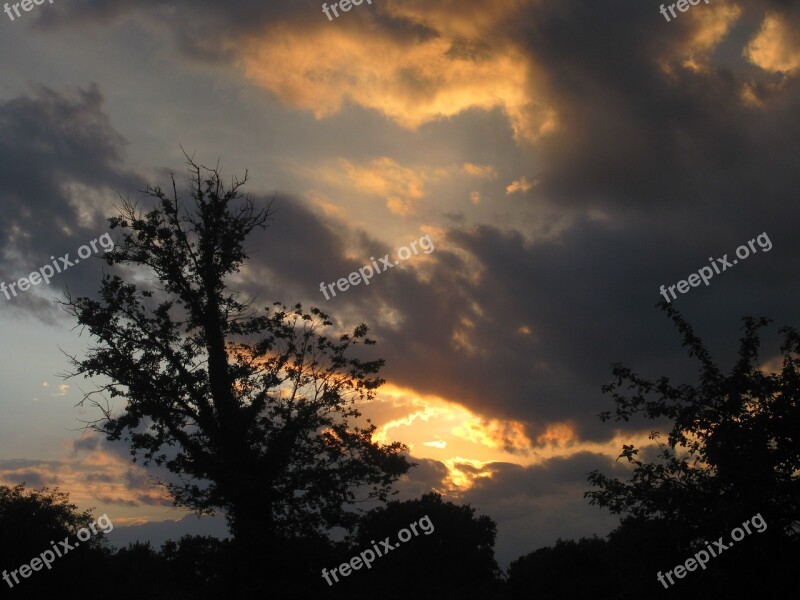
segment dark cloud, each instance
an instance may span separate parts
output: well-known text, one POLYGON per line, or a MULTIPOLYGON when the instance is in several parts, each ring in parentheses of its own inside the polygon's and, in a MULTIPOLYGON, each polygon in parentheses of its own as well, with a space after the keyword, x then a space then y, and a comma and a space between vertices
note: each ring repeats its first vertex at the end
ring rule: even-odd
MULTIPOLYGON (((744 82, 766 82, 769 76, 743 61, 740 46, 710 57, 708 68, 688 70, 675 58, 696 50, 690 43, 694 25, 687 21, 666 24, 654 7, 635 3, 606 4, 581 0, 562 3, 538 3, 509 30, 547 74, 540 91, 559 112, 559 130, 537 146, 535 174, 541 183, 519 203, 552 207, 572 216, 572 225, 559 235, 531 243, 522 224, 517 231, 485 225, 470 229, 452 228, 446 238, 454 250, 465 250, 483 270, 478 282, 470 280, 471 265, 458 253, 439 248, 432 256, 436 264, 428 282, 419 281, 412 272, 394 269, 325 303, 318 297, 317 282, 336 280, 364 264, 341 259, 343 244, 299 203, 279 217, 264 244, 277 289, 299 293, 334 312, 355 313, 371 324, 383 343, 377 351, 389 361, 386 373, 392 382, 459 401, 481 412, 525 421, 535 437, 550 420, 576 421, 583 436, 598 439, 611 435, 611 428, 598 423, 596 414, 610 407, 610 399, 600 394, 600 387, 610 379, 610 363, 622 360, 653 378, 665 374, 693 382, 698 369, 681 348, 673 327, 654 307, 660 285, 672 285, 708 263, 708 257, 732 256, 736 247, 767 231, 774 249, 753 256, 676 301, 726 367, 736 349, 741 316, 766 314, 781 324, 794 322, 800 289, 795 280, 800 244, 794 230, 798 212, 794 207, 800 172, 792 166, 799 160, 800 108, 797 78, 786 79, 763 110, 738 100, 744 82), (389 306, 402 316, 402 327, 381 325, 377 306, 389 306), (458 332, 468 339, 473 348, 456 347, 453 337, 458 332), (732 68, 714 66, 733 53, 738 57, 732 68), (660 68, 664 61, 672 65, 671 75, 660 68)), ((756 33, 768 3, 759 3, 742 16, 743 41, 756 33)), ((361 233, 365 257, 390 250, 361 233)), ((341 238, 359 234, 339 226, 341 238)))
MULTIPOLYGON (((518 24, 520 40, 548 73, 546 95, 559 112, 560 131, 543 140, 540 194, 554 202, 619 211, 647 212, 667 228, 685 226, 689 216, 706 219, 713 215, 717 224, 708 237, 720 239, 747 219, 759 215, 764 206, 784 207, 789 193, 798 183, 797 171, 786 168, 797 161, 798 83, 792 80, 780 91, 783 99, 766 111, 744 104, 739 97, 744 82, 771 80, 770 74, 755 71, 740 55, 730 68, 717 68, 713 60, 707 71, 682 68, 678 62, 690 52, 701 52, 690 36, 693 22, 685 20, 667 24, 651 5, 625 2, 607 5, 586 0, 573 0, 558 4, 540 3, 529 19, 518 24), (670 75, 661 70, 664 62, 674 68, 670 75), (726 214, 719 219, 719 207, 726 206, 726 214)), ((753 36, 763 16, 763 8, 749 13, 743 25, 753 36)), ((726 51, 741 53, 742 46, 726 51)))
POLYGON ((566 539, 595 534, 603 537, 617 525, 619 519, 591 505, 583 497, 583 492, 589 489, 585 476, 593 469, 599 469, 608 474, 625 475, 625 468, 603 456, 587 453, 580 453, 568 458, 554 458, 540 465, 525 468, 512 464, 494 463, 485 468, 492 473, 491 478, 477 478, 474 486, 460 497, 460 501, 469 503, 481 514, 487 514, 499 524, 495 556, 504 569, 511 561, 540 547, 553 544, 558 538, 566 539))
POLYGON ((411 469, 395 486, 398 491, 398 499, 403 500, 408 500, 418 498, 422 495, 433 490, 443 490, 445 487, 445 481, 448 475, 447 467, 439 461, 428 459, 424 459, 411 457, 412 461, 418 465, 411 469))
MULTIPOLYGON (((98 88, 93 85, 66 95, 44 86, 36 86, 30 94, 0 101, 0 199, 4 212, 0 227, 0 281, 13 282, 52 262, 51 256, 60 257, 70 252, 69 260, 75 260, 78 248, 108 232, 108 226, 98 209, 70 190, 76 186, 113 197, 113 189, 124 190, 139 186, 131 175, 125 173, 121 166, 125 141, 113 128, 103 110, 103 98, 98 88)), ((43 283, 10 299, 0 297, 4 309, 45 311, 53 309, 43 298, 57 296, 67 283, 74 292, 86 293, 88 280, 97 278, 100 260, 88 260, 54 276, 49 287, 43 283)))
POLYGON ((172 500, 168 498, 156 498, 142 494, 141 494, 136 497, 137 501, 143 505, 152 506, 173 506, 172 500))
POLYGON ((240 36, 258 34, 271 25, 290 22, 305 25, 327 25, 328 21, 321 11, 321 4, 315 0, 295 0, 291 2, 250 2, 246 0, 236 0, 223 4, 209 0, 173 0, 169 2, 154 0, 135 2, 128 0, 108 0, 100 5, 92 0, 77 0, 71 3, 54 4, 48 11, 38 11, 36 26, 45 30, 103 25, 107 25, 124 16, 135 12, 161 25, 167 25, 171 31, 171 40, 185 56, 195 60, 215 62, 232 60, 236 56, 233 41, 240 36))
POLYGON ((39 488, 56 486, 62 483, 56 472, 64 463, 60 461, 48 461, 24 459, 11 459, 7 460, 0 460, 0 480, 9 484, 25 484, 27 488, 39 488))
POLYGON ((89 451, 97 449, 102 439, 99 435, 92 434, 81 436, 81 437, 72 441, 72 446, 74 451, 89 451))
POLYGON ((118 498, 107 496, 96 496, 97 500, 102 503, 105 504, 117 505, 131 507, 138 507, 139 505, 137 502, 129 499, 122 498, 118 498))
POLYGON ((462 493, 448 494, 444 483, 447 473, 446 467, 440 462, 427 459, 413 459, 421 465, 412 470, 398 485, 401 500, 416 498, 432 490, 444 491, 444 499, 458 504, 469 504, 481 515, 487 515, 498 524, 498 536, 495 549, 498 561, 504 569, 511 561, 540 547, 553 544, 559 537, 565 539, 596 534, 603 537, 617 525, 618 519, 607 512, 591 505, 582 496, 590 487, 586 479, 589 472, 598 468, 609 475, 625 478, 627 471, 626 465, 597 454, 582 452, 566 458, 552 458, 537 466, 524 467, 509 463, 491 463, 480 469, 465 464, 459 467, 476 475, 490 475, 476 478, 473 487, 462 493))
POLYGON ((57 477, 48 475, 46 478, 41 472, 28 470, 19 471, 2 474, 3 479, 13 484, 25 483, 28 488, 40 488, 57 484, 61 481, 57 477))
MULTIPOLYGON (((614 429, 598 421, 597 414, 612 407, 611 399, 602 395, 599 388, 610 381, 612 362, 622 361, 654 378, 663 374, 693 382, 698 368, 682 351, 677 333, 666 317, 656 309, 660 284, 672 285, 707 263, 707 255, 732 254, 736 247, 762 231, 742 226, 738 234, 711 244, 699 237, 675 238, 645 217, 634 219, 629 226, 581 218, 558 238, 531 243, 520 233, 489 226, 451 230, 432 255, 433 268, 424 282, 411 270, 392 269, 375 277, 369 286, 358 285, 326 302, 318 291, 319 282, 345 277, 365 262, 344 258, 344 238, 360 235, 364 256, 379 256, 392 251, 366 234, 329 221, 295 200, 276 201, 277 212, 270 228, 253 243, 253 279, 247 287, 265 304, 274 299, 314 303, 335 316, 367 321, 381 342, 373 351, 388 360, 385 373, 390 382, 461 402, 482 414, 522 420, 535 438, 552 421, 573 421, 585 438, 606 439, 614 429), (402 326, 383 324, 380 306, 389 307, 401 315, 402 326), (473 348, 457 347, 452 336, 462 330, 473 348), (477 264, 482 274, 476 281, 470 277, 477 264)), ((789 323, 800 291, 784 267, 795 261, 787 224, 778 225, 773 217, 772 251, 760 252, 711 280, 710 287, 695 288, 676 302, 692 321, 704 323, 697 331, 706 338, 722 363, 733 361, 742 315, 764 313, 789 323), (782 289, 784 294, 764 296, 773 289, 782 289)), ((773 355, 778 347, 766 347, 773 355)))
POLYGON ((65 464, 61 461, 46 461, 31 459, 7 459, 3 460, 0 460, 0 471, 13 470, 21 469, 30 467, 43 466, 57 468, 65 464))
POLYGON ((98 473, 88 473, 84 478, 86 482, 93 483, 114 483, 118 480, 111 475, 98 473))

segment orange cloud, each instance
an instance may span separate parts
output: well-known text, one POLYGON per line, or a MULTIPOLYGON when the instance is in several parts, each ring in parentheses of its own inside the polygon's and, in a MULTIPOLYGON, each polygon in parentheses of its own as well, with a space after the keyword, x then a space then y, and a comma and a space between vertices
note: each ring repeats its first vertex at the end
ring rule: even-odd
POLYGON ((565 447, 578 440, 573 426, 568 423, 554 423, 548 425, 543 433, 537 437, 536 441, 538 445, 547 446, 565 447))
POLYGON ((508 195, 519 192, 525 193, 532 189, 538 184, 538 180, 534 180, 533 182, 528 181, 526 177, 524 175, 519 179, 514 181, 506 187, 506 194, 508 195))
POLYGON ((525 54, 508 41, 498 39, 495 26, 511 17, 522 7, 514 0, 494 0, 489 2, 460 3, 448 10, 434 2, 386 3, 378 9, 391 17, 434 30, 438 35, 405 37, 379 27, 374 22, 352 20, 347 26, 331 27, 326 24, 313 28, 305 24, 276 24, 259 36, 244 42, 237 40, 230 48, 239 55, 238 64, 252 81, 273 93, 286 104, 312 112, 319 119, 335 114, 348 101, 379 112, 405 128, 414 129, 425 123, 455 116, 469 109, 502 109, 510 120, 516 139, 533 141, 556 127, 556 111, 540 98, 533 98, 529 94, 535 69, 525 54), (480 34, 492 43, 472 40, 480 34))
POLYGON ((676 66, 694 71, 709 71, 709 55, 732 29, 742 13, 742 9, 729 0, 716 0, 711 4, 702 6, 703 10, 694 10, 681 17, 677 24, 683 28, 676 37, 673 44, 665 48, 660 63, 661 70, 668 74, 674 73, 676 66))
POLYGON ((435 460, 444 465, 448 474, 445 482, 450 493, 462 492, 474 485, 475 480, 492 477, 492 464, 501 462, 527 466, 542 464, 553 458, 566 458, 582 452, 602 454, 613 459, 617 458, 624 444, 634 444, 641 448, 653 446, 649 430, 634 433, 617 431, 611 440, 592 442, 579 439, 573 424, 568 422, 546 423, 534 443, 527 435, 525 425, 519 421, 481 416, 464 406, 437 396, 417 393, 412 390, 388 384, 380 389, 375 402, 363 407, 363 413, 377 425, 374 440, 383 444, 398 441, 406 443, 415 458, 435 460))
POLYGON ((796 33, 796 26, 792 26, 786 19, 775 13, 768 13, 765 18, 758 33, 745 48, 743 55, 753 64, 769 72, 790 74, 800 68, 800 37, 796 33))
POLYGON ((489 165, 477 165, 467 162, 462 166, 462 170, 469 175, 487 179, 497 179, 497 172, 493 166, 489 165))
POLYGON ((138 465, 133 465, 127 457, 108 452, 99 447, 97 439, 85 433, 81 438, 72 441, 67 450, 65 459, 51 460, 22 459, 18 460, 0 460, 0 483, 8 485, 25 482, 28 488, 57 487, 69 493, 72 501, 82 508, 100 505, 111 505, 115 514, 134 516, 144 518, 156 508, 160 511, 173 504, 164 488, 154 483, 148 471, 138 465))
POLYGON ((477 479, 491 478, 493 472, 484 468, 492 462, 466 459, 459 457, 454 458, 443 461, 448 470, 448 476, 444 483, 450 488, 448 491, 453 492, 463 491, 473 486, 477 479))
POLYGON ((429 447, 433 447, 435 448, 442 449, 446 448, 447 444, 447 442, 443 441, 430 441, 428 442, 424 442, 423 445, 429 447))
MULTIPOLYGON (((540 0, 440 0, 436 2, 425 0, 385 0, 384 5, 388 14, 394 17, 405 19, 436 31, 450 38, 465 41, 492 37, 501 28, 511 22, 517 13, 527 11, 540 0)), ((469 50, 478 55, 489 50, 484 47, 474 44, 461 50, 469 50)))
POLYGON ((365 163, 356 163, 341 158, 335 166, 324 166, 314 171, 314 176, 321 181, 338 187, 354 189, 366 194, 385 198, 387 207, 392 214, 406 216, 415 213, 418 204, 425 196, 425 182, 436 180, 444 174, 443 170, 424 168, 416 170, 402 165, 387 157, 381 157, 365 163))
POLYGON ((517 421, 510 421, 472 417, 451 430, 452 435, 492 448, 502 449, 506 452, 514 454, 527 454, 532 444, 526 434, 524 425, 517 421))
POLYGON ((424 185, 422 179, 411 169, 403 167, 388 157, 383 157, 371 161, 368 167, 359 167, 345 160, 340 161, 342 167, 349 177, 357 184, 360 189, 388 195, 394 194, 406 196, 410 199, 418 199, 424 196, 424 185))

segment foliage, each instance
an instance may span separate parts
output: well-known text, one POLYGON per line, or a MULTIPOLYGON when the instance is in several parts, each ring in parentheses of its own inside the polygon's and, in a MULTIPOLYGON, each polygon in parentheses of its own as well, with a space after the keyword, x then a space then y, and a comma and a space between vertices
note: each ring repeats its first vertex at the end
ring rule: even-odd
POLYGON ((127 439, 134 457, 163 466, 180 479, 168 483, 175 502, 199 512, 225 511, 235 537, 259 548, 286 535, 314 535, 335 526, 353 527, 356 513, 347 507, 362 499, 386 499, 393 481, 410 467, 401 444, 382 445, 372 442, 373 424, 359 425, 355 402, 369 400, 383 381, 377 374, 384 362, 354 356, 361 346, 373 344, 363 324, 348 334, 335 335, 331 319, 318 309, 278 304, 260 311, 229 286, 248 256, 243 243, 254 229, 265 227, 272 214, 269 206, 257 211, 253 199, 239 194, 247 176, 226 189, 217 170, 201 167, 188 158, 192 210, 184 209, 173 179, 170 198, 158 187, 145 190, 158 205, 144 214, 132 203, 124 201, 110 228, 122 230, 121 240, 103 258, 118 271, 103 277, 99 298, 68 298, 65 307, 97 342, 84 358, 71 357, 75 375, 104 378, 108 382, 86 396, 104 412, 94 426, 112 440, 127 439), (97 393, 125 400, 124 408, 116 412, 94 398, 97 393), (143 276, 149 271, 153 284, 148 286, 143 276))

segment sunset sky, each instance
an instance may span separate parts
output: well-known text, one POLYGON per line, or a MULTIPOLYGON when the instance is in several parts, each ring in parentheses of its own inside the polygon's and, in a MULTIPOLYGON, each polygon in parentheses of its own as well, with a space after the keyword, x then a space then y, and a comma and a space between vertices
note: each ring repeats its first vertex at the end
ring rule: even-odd
MULTIPOLYGON (((184 149, 228 178, 249 171, 248 190, 261 205, 274 196, 275 219, 247 243, 252 257, 232 284, 269 305, 274 300, 320 306, 343 328, 366 322, 379 343, 371 349, 386 361, 384 388, 362 411, 378 425, 378 440, 405 442, 418 466, 397 486, 403 499, 435 489, 457 503, 469 503, 498 522, 497 559, 502 564, 556 539, 608 533, 617 520, 583 500, 589 470, 624 476, 627 467, 615 461, 623 443, 645 444, 653 423, 601 423, 596 415, 614 406, 601 391, 617 361, 644 375, 693 382, 699 367, 681 349, 678 333, 656 305, 660 291, 765 232, 773 244, 673 301, 727 370, 732 366, 743 315, 765 316, 797 327, 800 159, 800 6, 783 0, 710 0, 666 22, 657 2, 630 0, 372 0, 328 21, 317 1, 54 0, 12 19, 0 13, 0 282, 15 281, 106 232, 119 193, 134 200, 147 183, 168 187, 170 172, 185 183, 184 149), (428 234, 436 247, 326 301, 318 288, 428 234)), ((159 524, 184 518, 151 480, 160 473, 131 463, 128 448, 80 430, 98 411, 75 404, 98 382, 59 377, 70 368, 64 354, 81 354, 90 343, 52 298, 93 293, 99 288, 101 261, 88 259, 27 292, 0 302, 0 483, 59 486, 82 508, 95 507, 118 524, 110 541, 161 533, 224 531, 220 521, 159 524), (121 526, 148 524, 126 533, 121 526)), ((777 354, 773 326, 763 347, 765 368, 777 354)))

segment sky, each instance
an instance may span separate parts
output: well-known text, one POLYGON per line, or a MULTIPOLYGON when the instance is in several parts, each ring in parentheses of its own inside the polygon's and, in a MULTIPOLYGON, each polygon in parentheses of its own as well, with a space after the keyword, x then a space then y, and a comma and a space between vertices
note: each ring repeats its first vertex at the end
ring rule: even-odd
MULTIPOLYGON (((778 325, 798 325, 798 184, 800 180, 800 6, 787 0, 710 0, 666 19, 651 0, 372 0, 328 20, 320 2, 56 0, 0 17, 0 282, 13 282, 104 235, 121 198, 140 199, 144 186, 186 182, 184 150, 228 178, 248 172, 247 190, 261 206, 273 198, 274 220, 247 242, 252 256, 234 283, 259 299, 320 306, 343 328, 368 323, 388 382, 363 412, 378 424, 377 440, 405 442, 418 466, 397 485, 400 499, 436 490, 452 501, 469 504, 498 522, 497 559, 502 564, 558 539, 609 533, 618 520, 583 499, 591 469, 624 477, 628 468, 616 460, 624 443, 647 444, 653 422, 602 423, 597 414, 614 406, 600 388, 611 381, 611 365, 620 361, 646 377, 694 383, 700 367, 682 350, 678 333, 657 305, 666 289, 726 256, 731 266, 669 299, 695 327, 725 370, 732 368, 743 315, 773 318, 762 348, 762 365, 774 365, 778 325), (319 288, 426 236, 434 248, 327 299, 319 288)), ((100 286, 101 262, 93 255, 27 291, 0 297, 0 483, 59 486, 81 507, 108 514, 116 526, 111 542, 225 531, 221 519, 201 521, 172 506, 155 480, 161 473, 131 462, 127 446, 109 443, 83 428, 99 413, 80 399, 98 383, 64 376, 70 355, 83 353, 92 343, 53 299, 94 294, 100 286)))

